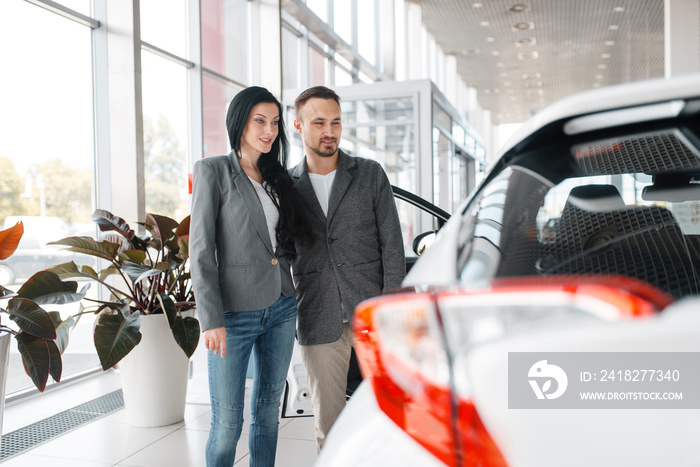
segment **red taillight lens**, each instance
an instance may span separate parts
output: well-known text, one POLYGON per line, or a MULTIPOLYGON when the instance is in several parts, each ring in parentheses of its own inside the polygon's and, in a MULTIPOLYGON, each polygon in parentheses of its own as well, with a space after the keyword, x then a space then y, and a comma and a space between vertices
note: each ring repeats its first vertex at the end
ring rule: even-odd
POLYGON ((365 378, 371 381, 380 408, 403 430, 448 465, 457 465, 456 448, 452 416, 448 361, 432 297, 429 293, 388 296, 364 302, 356 311, 354 326, 355 334, 355 347, 365 378))
POLYGON ((618 276, 599 277, 551 276, 547 278, 521 278, 497 280, 487 290, 393 295, 380 297, 361 303, 356 312, 355 323, 356 349, 364 377, 371 382, 380 408, 402 429, 447 465, 482 466, 505 466, 506 462, 485 427, 472 400, 471 384, 466 362, 468 354, 476 346, 514 334, 549 325, 570 325, 585 320, 615 320, 645 316, 660 310, 672 302, 671 297, 645 283, 618 276))

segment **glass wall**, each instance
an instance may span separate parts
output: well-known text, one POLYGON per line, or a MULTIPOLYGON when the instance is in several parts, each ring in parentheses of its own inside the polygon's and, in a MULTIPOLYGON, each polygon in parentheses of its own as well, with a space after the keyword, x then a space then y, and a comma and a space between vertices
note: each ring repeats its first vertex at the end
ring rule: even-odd
POLYGON ((142 60, 144 165, 144 171, 146 194, 146 212, 167 216, 179 221, 188 215, 188 199, 187 180, 189 169, 187 150, 189 143, 187 84, 186 68, 181 65, 144 51, 141 56, 142 60))
MULTIPOLYGON (((0 145, 0 225, 13 223, 20 215, 25 220, 26 236, 13 260, 0 262, 0 285, 16 288, 35 272, 67 259, 47 242, 71 235, 95 235, 91 214, 96 208, 109 209, 126 195, 135 212, 152 212, 180 219, 189 213, 187 183, 192 164, 199 158, 229 153, 225 119, 228 104, 239 90, 267 77, 259 62, 279 67, 279 82, 268 88, 277 96, 291 102, 300 89, 319 84, 341 89, 402 79, 431 77, 442 87, 445 82, 444 56, 416 22, 417 3, 404 0, 389 0, 395 19, 385 15, 388 3, 377 0, 305 0, 312 14, 303 21, 290 11, 274 12, 273 25, 281 18, 280 50, 261 50, 261 28, 271 10, 248 0, 141 0, 133 19, 138 22, 131 38, 111 22, 108 0, 58 0, 54 3, 75 11, 75 21, 40 7, 43 1, 1 0, 0 5, 0 35, 6 72, 0 73, 0 124, 4 130, 0 145), (123 142, 135 154, 111 153, 114 142, 123 142), (112 57, 132 56, 141 43, 140 53, 129 64, 110 61, 112 57), (114 111, 127 94, 133 102, 114 111), (131 185, 127 194, 121 185, 128 179, 131 185), (132 93, 122 93, 124 82, 132 93), (338 38, 345 43, 334 43, 328 37, 338 38), (416 37, 425 44, 415 48, 416 37), (393 33, 380 34, 391 26, 393 33)), ((355 154, 382 162, 392 183, 430 198, 432 194, 431 149, 422 148, 417 114, 421 106, 415 94, 346 99, 343 105, 344 129, 342 147, 355 154)), ((482 150, 468 130, 459 135, 460 119, 452 117, 436 126, 449 146, 446 180, 439 178, 438 198, 462 199, 466 185, 457 182, 470 177, 469 157, 482 150)), ((74 332, 64 360, 64 380, 97 366, 89 316, 84 316, 74 332)), ((418 220, 411 208, 401 208, 402 224, 409 238, 418 220)), ((32 385, 21 367, 17 369, 17 385, 9 382, 9 393, 32 385)), ((292 163, 301 159, 300 141, 292 130, 292 163)), ((123 217, 133 226, 141 219, 123 217)), ((291 113, 287 125, 293 130, 291 113)))
MULTIPOLYGON (((91 29, 23 1, 0 1, 0 41, 3 51, 4 70, 0 75, 0 126, 3 130, 0 147, 0 228, 7 228, 23 220, 25 232, 17 251, 9 258, 0 262, 0 285, 16 291, 26 279, 38 271, 76 258, 47 243, 74 235, 92 235, 95 231, 90 217, 95 207, 95 188, 93 175, 95 171, 91 29)), ((80 372, 97 365, 97 358, 92 345, 92 323, 89 315, 80 321, 73 335, 73 342, 64 356, 64 375, 80 372)), ((33 387, 23 368, 17 347, 12 344, 7 389, 8 394, 33 387)), ((51 307, 66 316, 79 311, 75 305, 51 307)), ((73 6, 85 8, 85 2, 73 2, 73 6)), ((12 321, 3 319, 3 325, 14 326, 12 321)))

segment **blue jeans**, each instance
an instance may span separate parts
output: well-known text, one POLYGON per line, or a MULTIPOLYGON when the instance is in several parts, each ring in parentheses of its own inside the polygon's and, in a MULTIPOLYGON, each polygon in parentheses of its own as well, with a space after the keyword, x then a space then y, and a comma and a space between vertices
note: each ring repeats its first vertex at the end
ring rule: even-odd
POLYGON ((251 421, 249 437, 250 467, 274 467, 278 434, 279 408, 293 349, 297 309, 295 297, 281 297, 271 306, 262 310, 225 313, 226 327, 226 357, 222 359, 220 355, 208 352, 209 387, 212 413, 211 426, 205 452, 207 467, 231 467, 234 462, 237 443, 240 437, 243 424, 243 418, 246 372, 251 352, 253 350, 256 364, 251 397, 251 421))

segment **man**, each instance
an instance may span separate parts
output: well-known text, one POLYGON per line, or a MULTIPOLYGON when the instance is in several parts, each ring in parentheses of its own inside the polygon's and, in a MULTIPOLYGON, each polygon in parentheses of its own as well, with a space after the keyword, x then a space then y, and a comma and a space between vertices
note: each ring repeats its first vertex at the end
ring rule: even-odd
POLYGON ((315 433, 319 452, 331 427, 344 407, 348 371, 353 341, 351 322, 355 308, 359 302, 399 286, 405 274, 405 257, 399 220, 389 180, 380 165, 374 161, 348 155, 338 148, 342 130, 340 98, 333 90, 318 85, 302 92, 295 101, 295 128, 303 140, 306 159, 289 171, 303 201, 304 214, 312 225, 314 240, 312 245, 297 245, 297 255, 292 263, 298 303, 297 335, 308 379, 315 418, 315 433))

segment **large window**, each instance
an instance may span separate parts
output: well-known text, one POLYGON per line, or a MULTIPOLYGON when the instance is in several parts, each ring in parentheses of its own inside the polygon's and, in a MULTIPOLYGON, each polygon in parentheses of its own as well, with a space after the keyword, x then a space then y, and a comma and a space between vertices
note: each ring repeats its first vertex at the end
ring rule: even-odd
MULTIPOLYGON (((91 29, 26 2, 5 0, 0 3, 0 42, 2 46, 4 67, 0 77, 0 126, 3 130, 0 144, 0 226, 10 226, 23 219, 25 232, 22 242, 13 256, 0 263, 0 284, 16 291, 26 279, 38 271, 72 259, 47 243, 72 235, 92 235, 94 231, 91 215, 95 207, 93 174, 95 170, 91 29)), ((64 378, 97 365, 97 357, 92 347, 91 316, 85 316, 74 331, 71 344, 64 355, 64 378)), ((25 373, 17 349, 13 344, 8 377, 7 394, 33 387, 25 373)), ((49 308, 69 314, 78 312, 75 304, 49 308)), ((78 2, 68 2, 77 7, 85 6, 78 2)))
POLYGON ((144 171, 146 194, 146 212, 168 216, 180 222, 188 213, 187 175, 189 171, 189 159, 187 153, 189 141, 186 68, 181 65, 157 56, 144 50, 142 54, 144 171))
POLYGON ((201 15, 202 66, 221 75, 241 83, 246 83, 249 79, 249 52, 250 48, 249 33, 250 24, 248 0, 201 0, 201 15))

